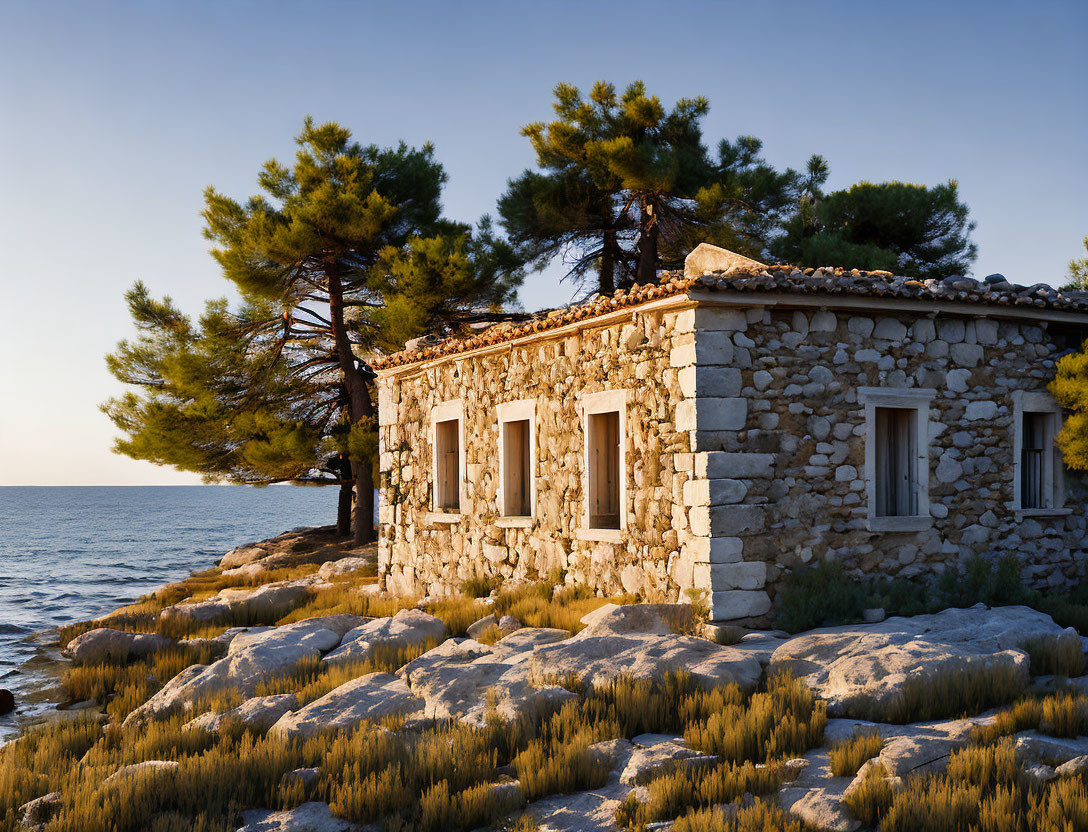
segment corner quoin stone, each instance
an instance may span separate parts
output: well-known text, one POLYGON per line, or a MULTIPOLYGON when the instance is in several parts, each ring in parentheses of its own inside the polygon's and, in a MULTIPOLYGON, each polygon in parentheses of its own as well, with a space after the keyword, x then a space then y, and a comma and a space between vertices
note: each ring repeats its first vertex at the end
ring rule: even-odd
POLYGON ((726 620, 762 616, 771 610, 771 600, 766 591, 730 590, 712 592, 710 598, 711 620, 726 620))

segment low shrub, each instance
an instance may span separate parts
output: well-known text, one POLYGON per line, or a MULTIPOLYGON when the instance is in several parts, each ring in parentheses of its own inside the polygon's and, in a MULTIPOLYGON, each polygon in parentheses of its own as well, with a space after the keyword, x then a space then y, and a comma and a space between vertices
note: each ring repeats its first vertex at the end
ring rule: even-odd
POLYGON ((856 732, 852 737, 833 746, 830 750, 830 768, 833 776, 852 776, 856 774, 863 763, 879 754, 883 745, 883 741, 879 734, 871 731, 856 732))
POLYGON ((483 598, 489 596, 492 592, 500 587, 502 582, 501 578, 497 576, 485 577, 480 576, 468 579, 463 584, 461 588, 462 593, 467 596, 473 598, 483 598))

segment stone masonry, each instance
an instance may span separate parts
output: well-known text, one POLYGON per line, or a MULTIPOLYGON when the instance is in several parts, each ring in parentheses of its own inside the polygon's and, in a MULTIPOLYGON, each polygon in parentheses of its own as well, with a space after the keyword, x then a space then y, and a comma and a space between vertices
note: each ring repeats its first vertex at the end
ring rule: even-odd
POLYGON ((391 590, 441 594, 476 576, 536 577, 562 567, 569 581, 590 583, 600 594, 633 593, 649 600, 683 600, 706 593, 715 620, 763 619, 771 610, 776 583, 787 570, 816 561, 840 561, 853 576, 907 577, 935 574, 974 555, 1016 554, 1031 585, 1056 587, 1081 575, 1085 561, 1085 482, 1065 472, 1064 504, 1037 511, 1020 511, 1014 500, 1014 423, 1018 396, 1044 396, 1058 357, 1088 332, 1088 313, 966 303, 791 291, 730 291, 743 284, 724 276, 655 295, 644 287, 594 314, 573 314, 551 327, 416 360, 410 354, 379 368, 380 448, 379 572, 391 590), (885 530, 873 523, 867 494, 865 389, 921 396, 928 435, 920 438, 927 512, 905 529, 885 530), (625 528, 608 536, 585 532, 581 397, 604 390, 626 390, 625 528), (536 502, 532 522, 503 524, 498 499, 499 403, 535 400, 536 502), (454 521, 431 512, 430 412, 437 404, 458 401, 463 413, 464 463, 461 510, 454 521))

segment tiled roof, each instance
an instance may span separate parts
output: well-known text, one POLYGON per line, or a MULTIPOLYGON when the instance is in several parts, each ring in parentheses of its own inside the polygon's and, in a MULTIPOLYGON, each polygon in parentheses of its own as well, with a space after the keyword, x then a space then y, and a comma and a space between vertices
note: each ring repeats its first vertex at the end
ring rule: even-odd
POLYGON ((768 266, 757 270, 707 273, 697 277, 685 277, 682 272, 664 272, 657 284, 637 285, 609 296, 595 295, 585 302, 549 312, 527 322, 497 324, 474 336, 447 340, 420 348, 403 350, 371 361, 372 368, 379 370, 444 357, 514 340, 659 299, 694 291, 747 292, 797 294, 848 295, 1001 306, 1026 307, 1088 313, 1088 292, 1063 292, 1042 283, 1027 287, 1010 284, 1001 275, 992 275, 981 282, 967 277, 922 280, 894 275, 885 271, 846 270, 839 268, 801 269, 789 266, 768 266))

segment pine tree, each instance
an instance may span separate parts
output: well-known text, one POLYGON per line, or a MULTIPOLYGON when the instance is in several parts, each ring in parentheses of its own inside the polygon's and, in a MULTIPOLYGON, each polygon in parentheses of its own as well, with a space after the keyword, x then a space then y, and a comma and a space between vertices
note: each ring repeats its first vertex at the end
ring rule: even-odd
POLYGON ((924 279, 937 279, 966 274, 977 255, 977 247, 969 238, 975 224, 969 220, 967 206, 959 200, 957 182, 932 187, 896 182, 877 184, 865 182, 816 198, 786 222, 785 233, 774 242, 771 250, 784 261, 805 267, 832 266, 890 271, 924 279))
MULTIPOLYGON (((1088 257, 1071 260, 1068 267, 1069 275, 1069 283, 1062 288, 1066 289, 1083 290, 1088 290, 1088 257)), ((1085 249, 1088 250, 1088 235, 1083 240, 1085 249)))
POLYGON ((668 112, 657 97, 648 95, 642 82, 631 83, 620 96, 613 85, 600 81, 594 85, 587 100, 573 85, 561 84, 555 88, 555 121, 531 123, 521 130, 536 150, 538 170, 528 170, 510 182, 498 205, 503 226, 527 262, 539 268, 561 255, 569 266, 568 276, 580 281, 596 268, 597 288, 602 293, 655 279, 657 268, 679 266, 690 249, 707 240, 760 258, 779 227, 799 198, 806 178, 792 169, 778 172, 760 156, 761 141, 749 136, 719 143, 717 160, 713 160, 703 142, 701 123, 710 106, 705 98, 682 99, 668 112))
POLYGON ((440 219, 439 197, 445 176, 430 147, 382 149, 353 142, 349 132, 334 123, 316 126, 307 118, 292 169, 270 160, 258 179, 264 193, 241 204, 209 188, 206 193, 205 235, 217 245, 211 252, 244 299, 240 313, 231 314, 223 301, 213 303, 197 329, 168 302, 151 302, 142 286, 130 292, 130 309, 142 334, 136 345, 123 342, 109 363, 116 376, 144 390, 106 404, 107 412, 129 437, 118 444, 119 452, 235 481, 337 481, 343 484, 338 521, 343 529, 352 484, 357 495, 354 534, 359 543, 371 538, 373 522, 372 491, 376 428, 368 356, 378 349, 396 349, 425 330, 458 331, 470 321, 509 302, 522 276, 510 246, 494 236, 486 217, 475 234, 468 227, 440 219))

